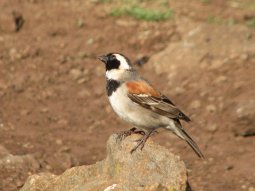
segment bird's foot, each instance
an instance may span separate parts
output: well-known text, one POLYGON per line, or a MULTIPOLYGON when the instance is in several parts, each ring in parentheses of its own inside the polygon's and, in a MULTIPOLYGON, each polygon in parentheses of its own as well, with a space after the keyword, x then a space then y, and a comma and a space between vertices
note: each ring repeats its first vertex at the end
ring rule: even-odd
POLYGON ((140 140, 139 139, 137 145, 130 151, 131 155, 134 151, 136 151, 139 146, 140 146, 141 151, 142 150, 148 138, 156 132, 155 130, 151 130, 149 131, 143 135, 143 136, 140 140))
POLYGON ((145 135, 145 132, 141 130, 138 130, 138 129, 134 127, 135 128, 132 128, 126 131, 121 131, 123 132, 118 133, 118 139, 122 140, 129 136, 133 134, 136 134, 145 135))

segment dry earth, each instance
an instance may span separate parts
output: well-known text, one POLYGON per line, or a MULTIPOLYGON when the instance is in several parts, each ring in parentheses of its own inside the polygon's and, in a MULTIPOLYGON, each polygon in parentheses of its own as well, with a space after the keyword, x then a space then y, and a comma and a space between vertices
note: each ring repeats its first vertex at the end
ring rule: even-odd
POLYGON ((125 53, 133 60, 145 55, 150 56, 151 60, 138 70, 169 97, 192 118, 193 123, 185 124, 185 127, 195 139, 207 157, 206 161, 199 160, 186 144, 165 131, 161 131, 154 139, 177 154, 184 160, 189 170, 189 180, 193 190, 240 190, 255 191, 255 167, 254 137, 245 135, 254 133, 255 105, 255 66, 254 29, 246 26, 247 19, 254 18, 254 1, 245 1, 243 5, 235 1, 197 1, 169 1, 175 12, 175 19, 162 22, 151 22, 139 21, 126 17, 110 17, 106 13, 110 5, 92 1, 28 0, 24 1, 14 0, 0 0, 0 145, 0 166, 6 167, 0 169, 0 190, 10 191, 20 189, 28 176, 40 172, 50 172, 58 174, 73 166, 91 164, 105 157, 106 140, 113 133, 129 128, 129 125, 119 120, 110 108, 105 92, 104 67, 94 58, 101 54, 114 51, 125 53), (15 27, 12 18, 12 10, 21 13, 26 21, 19 32, 15 32, 15 27), (237 20, 238 24, 233 24, 231 19, 237 20))

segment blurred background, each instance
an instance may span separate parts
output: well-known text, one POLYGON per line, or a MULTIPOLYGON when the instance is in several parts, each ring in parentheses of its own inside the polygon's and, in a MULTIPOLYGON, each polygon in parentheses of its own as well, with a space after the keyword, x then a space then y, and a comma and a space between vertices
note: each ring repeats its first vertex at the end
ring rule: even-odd
POLYGON ((191 117, 192 122, 184 126, 198 144, 206 157, 205 161, 200 160, 186 144, 168 132, 161 131, 152 138, 157 142, 181 157, 188 169, 190 185, 193 189, 206 191, 219 190, 231 191, 236 190, 255 191, 255 185, 255 58, 255 0, 156 0, 46 0, 0 0, 0 190, 11 191, 20 189, 28 176, 35 173, 48 172, 59 174, 72 166, 92 164, 104 158, 106 142, 111 134, 131 128, 129 124, 121 121, 113 112, 108 102, 105 91, 105 67, 95 58, 99 55, 111 52, 121 52, 128 56, 135 64, 137 69, 186 113, 191 117))

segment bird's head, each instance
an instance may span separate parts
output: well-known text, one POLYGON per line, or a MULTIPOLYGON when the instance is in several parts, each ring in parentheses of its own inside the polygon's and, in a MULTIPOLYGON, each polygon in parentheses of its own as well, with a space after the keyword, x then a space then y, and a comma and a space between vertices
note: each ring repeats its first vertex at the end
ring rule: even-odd
POLYGON ((127 71, 133 70, 130 60, 125 56, 123 54, 117 53, 109 53, 106 55, 102 55, 97 58, 105 64, 106 72, 106 77, 109 79, 113 79, 120 80, 125 76, 126 76, 128 72, 127 71))

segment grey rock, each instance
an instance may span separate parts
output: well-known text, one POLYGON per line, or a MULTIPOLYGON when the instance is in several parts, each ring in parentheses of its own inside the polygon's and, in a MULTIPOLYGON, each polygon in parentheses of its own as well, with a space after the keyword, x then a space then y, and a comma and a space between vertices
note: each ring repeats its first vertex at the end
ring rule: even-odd
POLYGON ((115 133, 109 139, 107 145, 107 156, 104 160, 92 165, 75 167, 66 171, 61 175, 58 176, 41 174, 30 176, 21 190, 22 191, 44 190, 49 191, 59 190, 64 191, 99 191, 103 190, 108 191, 112 190, 117 191, 135 191, 143 190, 150 191, 171 190, 182 191, 186 190, 187 174, 185 166, 178 156, 175 156, 163 147, 156 144, 149 140, 142 151, 138 150, 132 154, 130 154, 130 150, 137 144, 136 140, 141 137, 137 135, 130 136, 121 141, 115 133))

